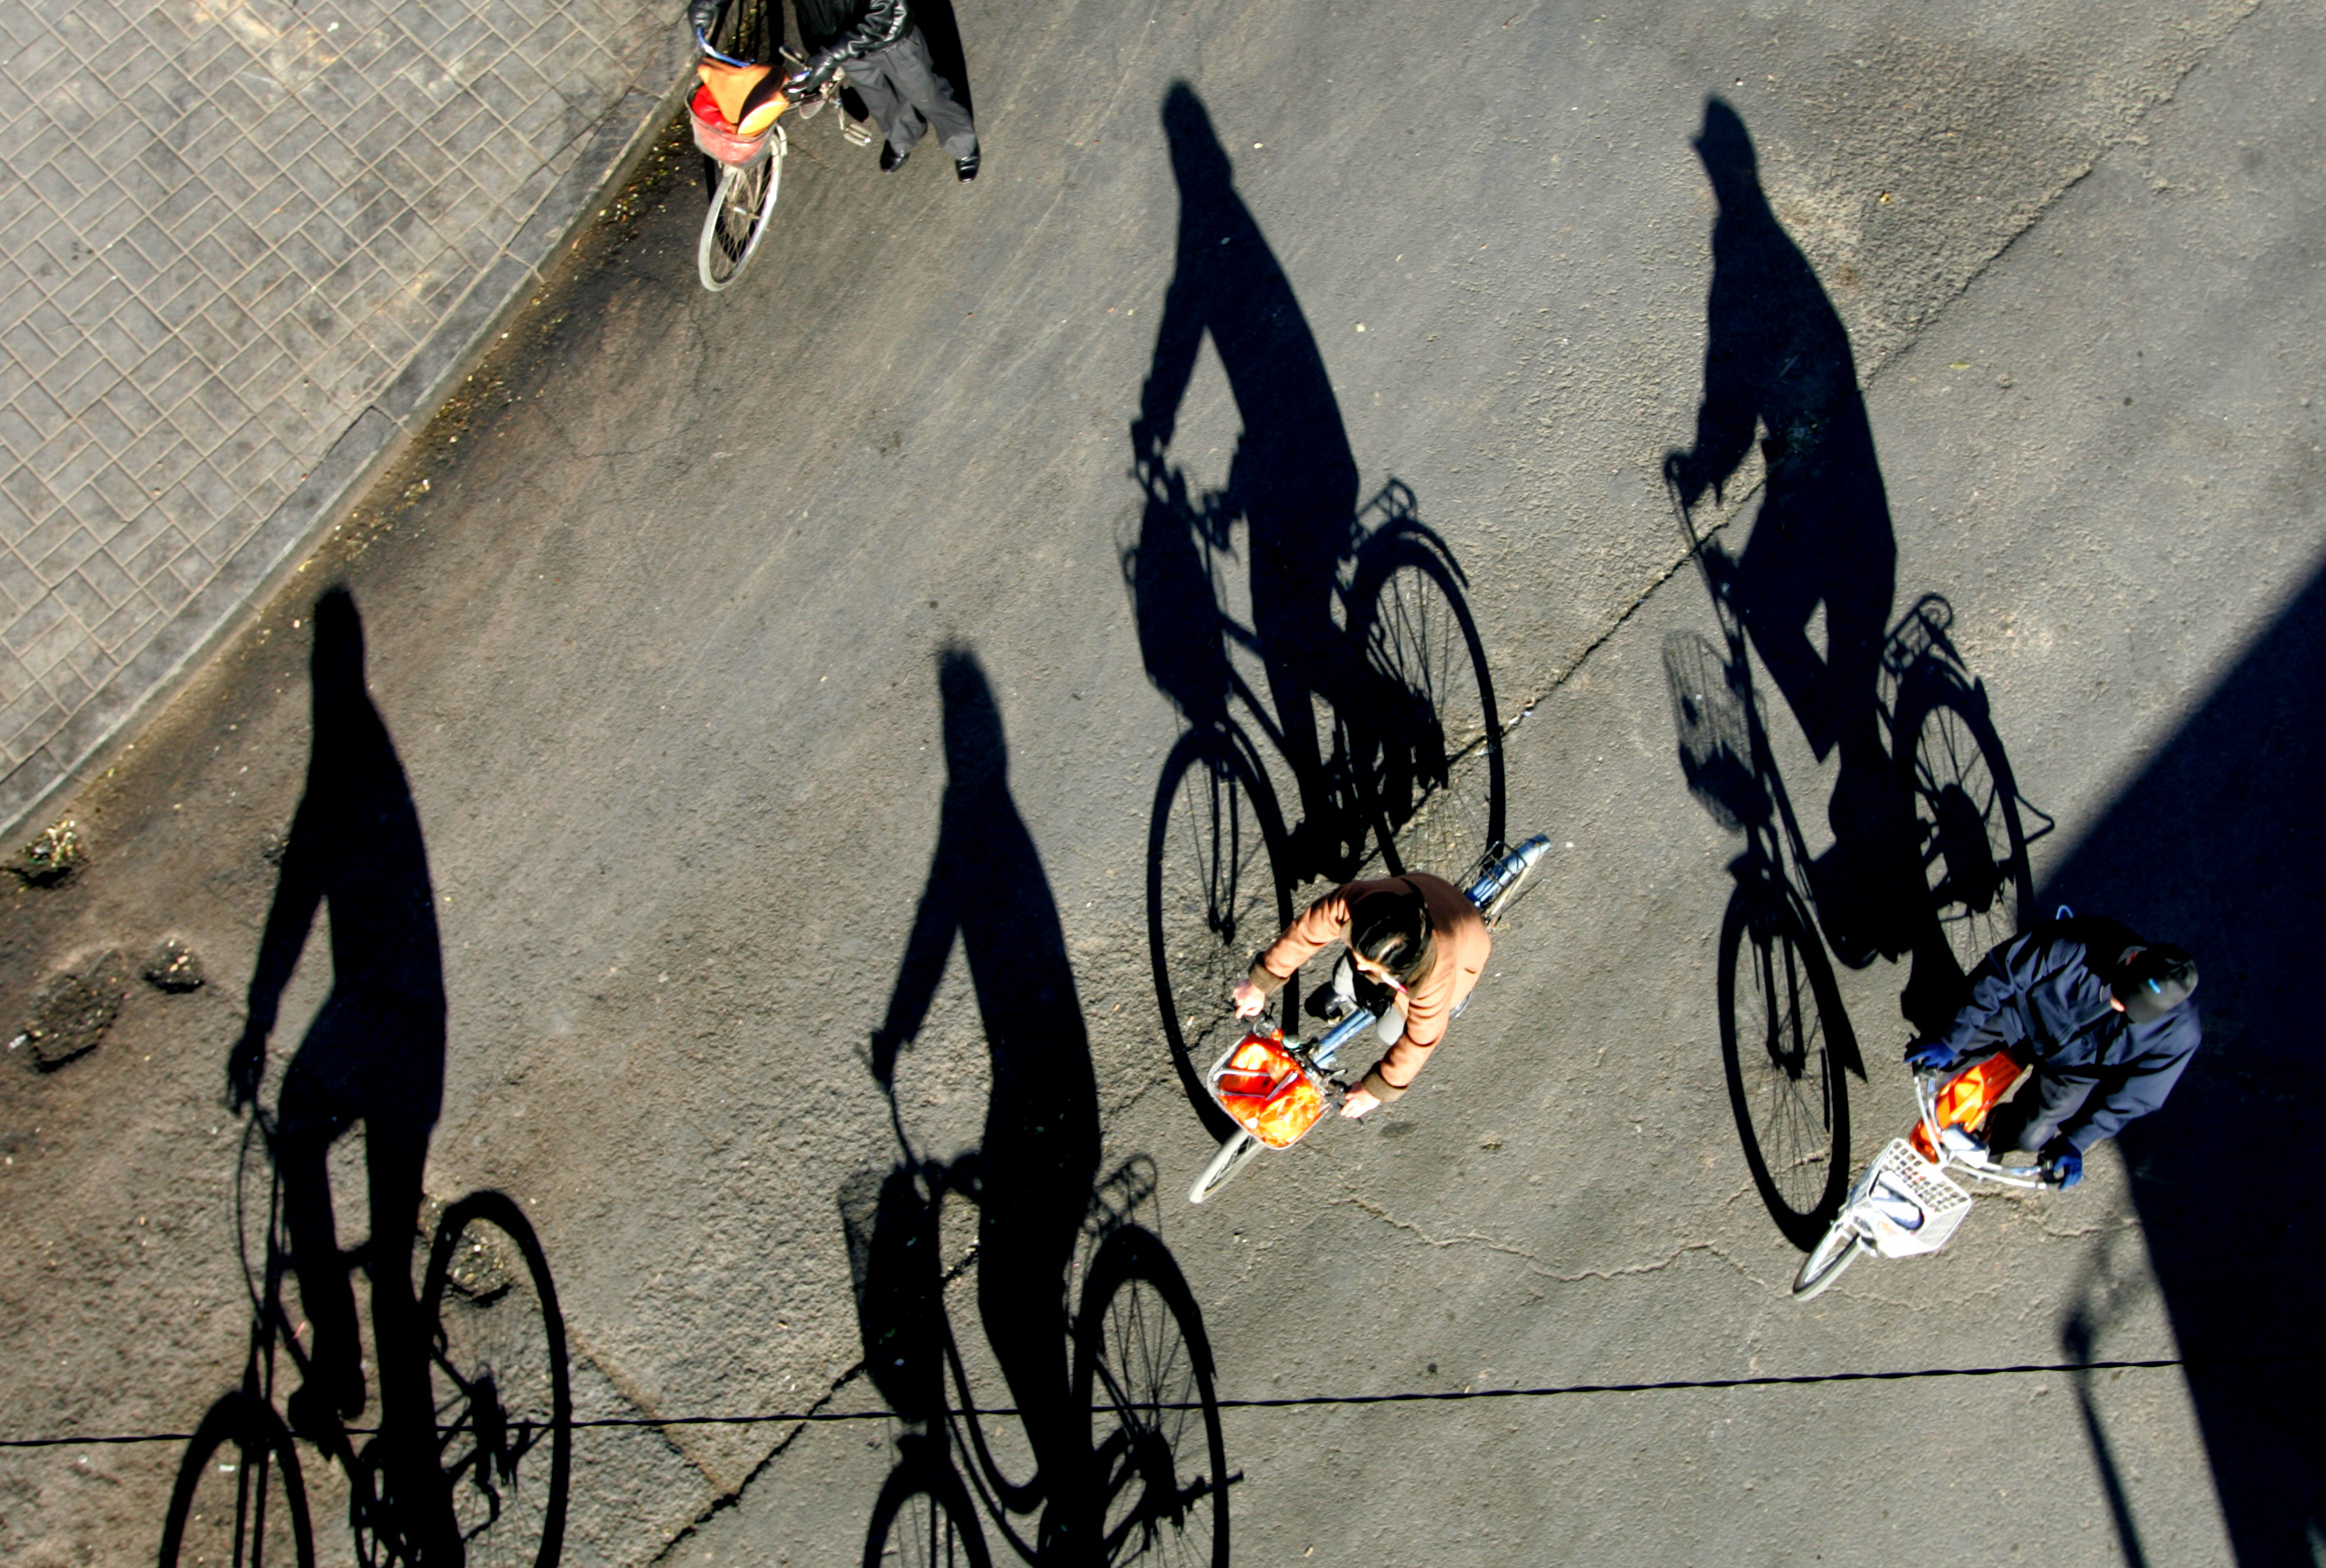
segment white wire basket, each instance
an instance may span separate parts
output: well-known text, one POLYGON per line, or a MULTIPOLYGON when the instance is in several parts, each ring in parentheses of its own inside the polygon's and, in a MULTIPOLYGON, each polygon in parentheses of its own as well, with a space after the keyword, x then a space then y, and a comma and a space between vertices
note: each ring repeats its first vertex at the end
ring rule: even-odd
POLYGON ((1947 1177, 1940 1167, 1923 1159, 1904 1139, 1893 1140, 1860 1180, 1847 1204, 1860 1228, 1880 1255, 1892 1258, 1928 1254, 1943 1246, 1968 1213, 1973 1202, 1969 1193, 1947 1177))

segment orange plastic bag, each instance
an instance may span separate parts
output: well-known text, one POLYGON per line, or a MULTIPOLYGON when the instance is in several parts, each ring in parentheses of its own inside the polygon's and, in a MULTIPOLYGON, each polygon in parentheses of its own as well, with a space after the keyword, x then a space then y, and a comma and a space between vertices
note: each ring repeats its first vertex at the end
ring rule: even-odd
MULTIPOLYGON (((1966 1069, 1940 1087, 1935 1101, 1935 1117, 1940 1129, 1959 1125, 1977 1133, 1995 1106, 2001 1102, 2026 1068, 2008 1052, 1998 1052, 1966 1069)), ((1925 1127, 1918 1123, 1910 1134, 1911 1145, 1925 1159, 1937 1163, 1937 1151, 1931 1147, 1925 1127)))
POLYGON ((758 155, 766 140, 767 130, 745 136, 725 115, 708 84, 697 88, 689 101, 690 125, 697 149, 721 163, 739 165, 747 163, 758 155))
POLYGON ((1267 1033, 1251 1032, 1225 1058, 1212 1074, 1212 1088, 1222 1107, 1255 1138, 1272 1148, 1288 1148, 1320 1119, 1326 1106, 1323 1088, 1283 1045, 1280 1031, 1267 1033))

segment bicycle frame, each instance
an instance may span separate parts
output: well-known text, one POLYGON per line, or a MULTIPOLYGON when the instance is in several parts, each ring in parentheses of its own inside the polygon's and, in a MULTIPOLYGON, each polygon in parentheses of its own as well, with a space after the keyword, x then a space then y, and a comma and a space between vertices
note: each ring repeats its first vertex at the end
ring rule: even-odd
MULTIPOLYGON (((1536 835, 1513 850, 1491 851, 1465 883, 1465 894, 1493 927, 1532 871, 1550 849, 1549 835, 1536 835)), ((1346 1088, 1329 1077, 1341 1050, 1379 1019, 1373 1011, 1359 1005, 1336 1022, 1312 1046, 1287 1036, 1279 1043, 1302 1070, 1328 1088, 1328 1109, 1336 1108, 1346 1088)), ((1219 1154, 1197 1179, 1188 1196, 1191 1202, 1201 1203, 1261 1148, 1272 1148, 1240 1125, 1221 1146, 1219 1154)), ((1241 1044, 1241 1039, 1207 1077, 1206 1086, 1218 1098, 1220 1074, 1241 1044)))
POLYGON ((1943 1248, 1967 1216, 1974 1199, 1949 1173, 1958 1172, 1984 1182, 2028 1191, 2052 1188, 2055 1181, 2040 1168, 2006 1168, 1968 1129, 1989 1113, 2025 1068, 2014 1059, 1998 1055, 1956 1074, 1915 1073, 1918 1122, 1907 1137, 1893 1140, 1854 1183, 1831 1227, 1804 1261, 1792 1286, 1795 1299, 1807 1299, 1823 1291, 1861 1251, 1893 1258, 1927 1255, 1943 1248))

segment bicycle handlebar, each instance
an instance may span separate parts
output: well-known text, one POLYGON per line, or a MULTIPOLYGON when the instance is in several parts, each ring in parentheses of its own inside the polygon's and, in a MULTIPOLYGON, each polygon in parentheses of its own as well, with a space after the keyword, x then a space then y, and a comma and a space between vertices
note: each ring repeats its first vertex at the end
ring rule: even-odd
MULTIPOLYGON (((1943 1157, 1948 1153, 1936 1116, 1936 1098, 1940 1085, 1952 1075, 1946 1070, 1917 1069, 1912 1075, 1921 1125, 1932 1148, 1940 1151, 1943 1164, 1958 1162, 1943 1157)), ((2026 1170, 2005 1170, 1997 1160, 1986 1164, 1972 1165, 1961 1161, 1981 1179, 2028 1189, 2056 1188, 2060 1185, 2056 1177, 2040 1166, 2026 1170)))

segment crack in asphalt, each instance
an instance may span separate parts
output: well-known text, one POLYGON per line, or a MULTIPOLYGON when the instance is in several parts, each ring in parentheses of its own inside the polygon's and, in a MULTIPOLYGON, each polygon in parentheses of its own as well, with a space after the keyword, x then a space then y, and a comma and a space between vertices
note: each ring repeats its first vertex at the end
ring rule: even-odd
POLYGON ((1702 1251, 1718 1258, 1749 1279, 1754 1277, 1752 1271, 1715 1241, 1688 1241, 1679 1244, 1670 1255, 1656 1261, 1564 1274, 1546 1265, 1536 1254, 1515 1244, 1472 1234, 1443 1237, 1433 1237, 1412 1221, 1400 1218, 1383 1208, 1353 1193, 1332 1201, 1335 1205, 1351 1207, 1409 1233, 1425 1244, 1437 1248, 1473 1246, 1521 1259, 1534 1276, 1565 1283, 1659 1273, 1689 1254, 1702 1251))

